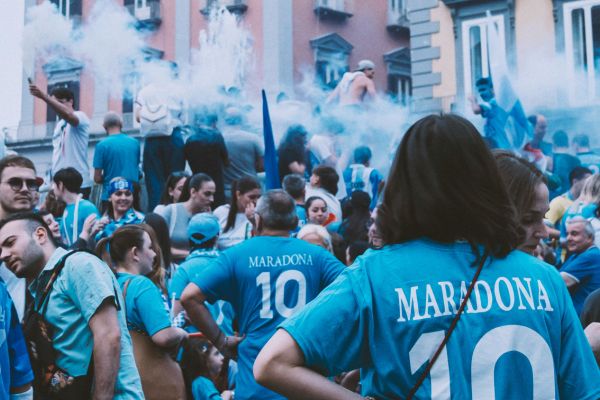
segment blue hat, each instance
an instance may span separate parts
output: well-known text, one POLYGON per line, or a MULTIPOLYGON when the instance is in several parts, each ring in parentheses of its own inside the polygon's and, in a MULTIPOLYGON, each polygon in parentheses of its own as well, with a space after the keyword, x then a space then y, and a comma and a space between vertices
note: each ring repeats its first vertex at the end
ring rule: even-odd
POLYGON ((209 213, 201 213, 193 215, 188 224, 187 232, 189 240, 194 244, 199 245, 218 236, 220 229, 220 225, 217 217, 209 213))

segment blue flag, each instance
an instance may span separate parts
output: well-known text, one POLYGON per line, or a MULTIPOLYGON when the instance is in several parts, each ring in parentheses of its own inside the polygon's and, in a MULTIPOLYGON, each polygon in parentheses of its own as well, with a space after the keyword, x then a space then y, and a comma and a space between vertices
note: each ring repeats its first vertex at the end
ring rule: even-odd
POLYGON ((489 76, 493 83, 495 94, 495 102, 496 110, 490 114, 495 116, 497 128, 493 129, 494 133, 494 138, 499 148, 520 150, 524 145, 526 140, 532 136, 533 132, 518 96, 511 83, 509 76, 509 72, 503 45, 501 39, 498 25, 491 20, 489 11, 488 10, 487 34, 488 44, 487 48, 489 65, 489 76))
POLYGON ((281 188, 278 170, 278 166, 277 155, 274 140, 272 127, 265 90, 262 90, 263 112, 263 131, 265 150, 264 161, 264 165, 266 177, 266 189, 268 190, 281 188))

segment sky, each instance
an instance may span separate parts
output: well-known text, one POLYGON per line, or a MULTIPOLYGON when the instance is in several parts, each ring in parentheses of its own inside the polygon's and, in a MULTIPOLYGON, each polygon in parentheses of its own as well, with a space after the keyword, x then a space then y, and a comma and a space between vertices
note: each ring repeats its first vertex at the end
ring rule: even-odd
POLYGON ((0 58, 0 88, 2 88, 2 96, 0 96, 0 130, 4 127, 16 128, 19 122, 21 109, 22 69, 22 63, 21 40, 24 22, 24 0, 0 0, 0 44, 0 48, 2 48, 2 55, 0 58))

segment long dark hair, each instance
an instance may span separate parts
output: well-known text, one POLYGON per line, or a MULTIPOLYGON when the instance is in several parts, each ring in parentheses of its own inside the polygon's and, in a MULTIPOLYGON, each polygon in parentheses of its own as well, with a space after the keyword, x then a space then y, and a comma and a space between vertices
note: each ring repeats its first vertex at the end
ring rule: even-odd
MULTIPOLYGON (((306 164, 307 154, 306 146, 308 133, 303 125, 295 124, 289 127, 285 135, 281 141, 277 153, 278 151, 279 169, 280 173, 289 172, 288 165, 284 165, 285 161, 291 159, 300 161, 304 164, 306 164), (283 155, 291 155, 291 157, 287 156, 283 158, 283 155)), ((284 176, 280 176, 280 180, 284 178, 284 176)))
POLYGON ((464 118, 454 115, 431 115, 416 122, 405 134, 397 151, 386 186, 382 203, 378 210, 376 225, 386 244, 406 242, 421 237, 426 237, 439 242, 449 243, 459 240, 468 241, 479 259, 481 255, 477 246, 482 245, 492 256, 503 257, 519 245, 518 224, 515 212, 492 155, 476 128, 464 118))
POLYGON ((116 273, 116 264, 124 261, 129 250, 134 247, 143 248, 144 240, 144 233, 148 233, 151 241, 151 245, 156 254, 156 258, 153 263, 152 270, 147 276, 162 292, 166 294, 164 278, 164 270, 162 262, 162 253, 160 248, 157 243, 156 235, 152 227, 146 224, 131 224, 120 227, 114 232, 112 236, 101 239, 96 245, 95 252, 116 273))
POLYGON ((165 220, 161 215, 154 213, 147 213, 144 217, 144 223, 152 227, 156 235, 158 245, 161 249, 164 266, 167 271, 170 271, 171 261, 172 263, 171 246, 169 234, 169 229, 167 224, 165 220))
POLYGON ((371 216, 369 208, 371 199, 368 193, 361 191, 356 191, 352 193, 350 200, 351 208, 351 214, 341 223, 341 231, 344 238, 349 244, 356 241, 368 241, 368 227, 371 216))
POLYGON ((178 171, 171 173, 168 177, 166 181, 165 186, 160 199, 159 204, 163 205, 167 205, 173 203, 173 197, 169 193, 169 191, 174 189, 179 181, 183 178, 187 178, 191 175, 184 171, 178 171))
POLYGON ((211 182, 214 180, 210 176, 204 173, 197 173, 192 176, 186 179, 183 187, 181 196, 178 202, 185 202, 190 199, 191 193, 192 188, 198 191, 202 186, 206 182, 211 182))
MULTIPOLYGON (((493 153, 501 177, 507 189, 509 197, 514 205, 518 220, 521 222, 523 213, 533 205, 536 195, 536 189, 539 184, 546 184, 547 180, 541 171, 533 164, 527 160, 510 152, 502 150, 494 150, 493 153)), ((519 234, 524 235, 524 230, 519 234)))
MULTIPOLYGON (((140 211, 140 187, 139 183, 135 182, 132 182, 133 190, 132 195, 133 193, 133 199, 132 208, 137 211, 140 211)), ((112 219, 114 219, 114 209, 109 195, 109 200, 107 205, 106 214, 112 219)), ((112 178, 115 179, 117 178, 112 178)))
POLYGON ((238 212, 237 205, 238 198, 237 193, 239 191, 241 195, 255 189, 261 189, 261 186, 257 179, 251 176, 245 176, 241 178, 232 182, 231 189, 231 194, 230 207, 229 212, 227 217, 227 221, 223 231, 226 232, 232 229, 235 225, 236 216, 238 212))

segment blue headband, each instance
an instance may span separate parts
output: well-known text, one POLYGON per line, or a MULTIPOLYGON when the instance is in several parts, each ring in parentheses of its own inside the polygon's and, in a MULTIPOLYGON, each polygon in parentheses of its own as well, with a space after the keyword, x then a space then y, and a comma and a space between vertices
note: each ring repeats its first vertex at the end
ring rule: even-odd
POLYGON ((129 181, 125 179, 119 179, 110 183, 108 194, 111 195, 115 192, 121 190, 128 190, 132 192, 133 192, 133 184, 129 181))

